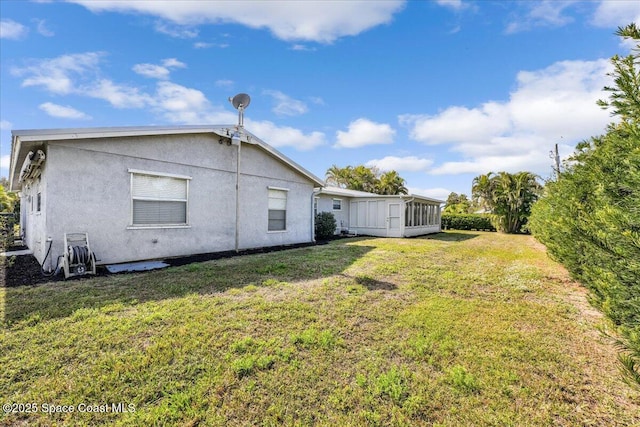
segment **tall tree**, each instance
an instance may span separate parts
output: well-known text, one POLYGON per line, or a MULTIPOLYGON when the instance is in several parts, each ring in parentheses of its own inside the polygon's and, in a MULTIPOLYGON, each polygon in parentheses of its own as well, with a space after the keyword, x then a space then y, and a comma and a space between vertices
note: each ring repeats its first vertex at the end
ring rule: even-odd
POLYGON ((408 191, 406 187, 406 181, 395 171, 389 171, 380 175, 376 193, 385 195, 389 195, 408 194, 408 191))
POLYGON ((475 204, 486 211, 490 211, 490 208, 493 190, 492 189, 492 180, 491 180, 493 173, 489 172, 488 174, 479 175, 473 179, 472 186, 472 195, 474 203, 475 204))
POLYGON ((348 166, 344 168, 341 168, 333 164, 327 171, 325 177, 326 182, 331 185, 342 188, 347 188, 349 184, 349 176, 351 175, 351 171, 352 167, 348 166))
POLYGON ((466 214, 471 212, 472 207, 470 202, 466 194, 462 194, 458 195, 457 193, 453 192, 448 195, 443 212, 449 214, 466 214))
POLYGON ((350 178, 349 187, 350 189, 362 191, 375 193, 378 187, 379 180, 375 170, 367 167, 363 165, 358 165, 352 169, 352 173, 350 178))
POLYGON ((492 172, 474 178, 472 189, 473 193, 472 197, 478 204, 491 212, 494 216, 496 228, 504 232, 511 233, 521 232, 530 214, 532 205, 536 201, 541 190, 541 186, 537 181, 537 176, 529 172, 519 172, 515 174, 500 171, 497 175, 492 172))
POLYGON ((326 172, 325 179, 328 184, 349 189, 387 195, 408 194, 406 186, 406 182, 396 171, 392 171, 381 173, 376 167, 369 167, 362 165, 354 166, 348 166, 341 168, 333 164, 326 172))

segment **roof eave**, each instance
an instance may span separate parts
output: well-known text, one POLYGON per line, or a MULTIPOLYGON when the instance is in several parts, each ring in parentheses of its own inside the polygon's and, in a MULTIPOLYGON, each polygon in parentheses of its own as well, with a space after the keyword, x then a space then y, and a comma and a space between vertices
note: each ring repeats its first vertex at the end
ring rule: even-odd
MULTIPOLYGON (((94 128, 60 129, 30 130, 18 130, 12 131, 12 153, 10 165, 10 189, 17 187, 16 176, 17 161, 24 142, 37 142, 69 140, 123 137, 176 134, 211 133, 224 137, 229 137, 231 132, 236 129, 237 125, 213 125, 209 126, 199 125, 186 125, 182 126, 166 126, 116 127, 94 128)), ((323 187, 325 182, 257 137, 244 129, 242 142, 257 145, 267 152, 304 176, 316 185, 323 187)))

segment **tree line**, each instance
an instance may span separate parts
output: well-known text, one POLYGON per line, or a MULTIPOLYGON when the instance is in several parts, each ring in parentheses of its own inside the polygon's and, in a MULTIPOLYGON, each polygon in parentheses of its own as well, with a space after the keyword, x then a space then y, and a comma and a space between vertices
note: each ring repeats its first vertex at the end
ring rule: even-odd
POLYGON ((525 171, 516 173, 500 172, 496 173, 492 172, 480 175, 473 179, 471 200, 464 194, 451 193, 447 199, 443 213, 450 215, 461 215, 479 213, 489 215, 495 228, 505 233, 519 233, 527 230, 526 226, 533 205, 540 195, 542 188, 538 181, 537 175, 525 171))
POLYGON ((325 180, 328 184, 342 188, 384 195, 392 195, 409 194, 406 185, 406 181, 394 170, 383 173, 375 167, 368 167, 363 165, 340 167, 333 165, 326 172, 325 180))

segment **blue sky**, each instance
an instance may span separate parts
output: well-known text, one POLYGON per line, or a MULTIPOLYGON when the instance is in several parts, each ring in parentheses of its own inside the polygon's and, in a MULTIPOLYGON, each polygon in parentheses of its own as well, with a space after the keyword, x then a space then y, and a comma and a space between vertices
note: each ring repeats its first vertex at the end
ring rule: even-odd
POLYGON ((610 83, 610 57, 615 54, 627 55, 632 48, 614 35, 616 27, 640 21, 640 2, 629 1, 379 1, 115 1, 103 0, 35 1, 1 0, 0 5, 0 108, 1 176, 7 176, 12 129, 237 123, 237 113, 226 99, 241 91, 251 95, 252 101, 244 116, 246 128, 321 178, 329 167, 363 164, 401 173, 413 193, 442 198, 452 191, 469 194, 473 177, 491 171, 532 171, 546 178, 551 174, 550 150, 559 142, 562 157, 569 155, 577 142, 603 132, 612 117, 595 105, 595 100, 606 97, 601 88, 610 83))

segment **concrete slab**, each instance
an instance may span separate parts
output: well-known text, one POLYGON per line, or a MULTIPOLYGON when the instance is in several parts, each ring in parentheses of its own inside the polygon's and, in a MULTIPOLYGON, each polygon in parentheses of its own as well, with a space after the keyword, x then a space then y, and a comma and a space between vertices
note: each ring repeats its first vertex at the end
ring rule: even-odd
POLYGON ((111 273, 131 272, 135 272, 152 270, 164 268, 171 266, 163 261, 143 261, 141 262, 125 263, 119 264, 105 265, 106 269, 111 273))

